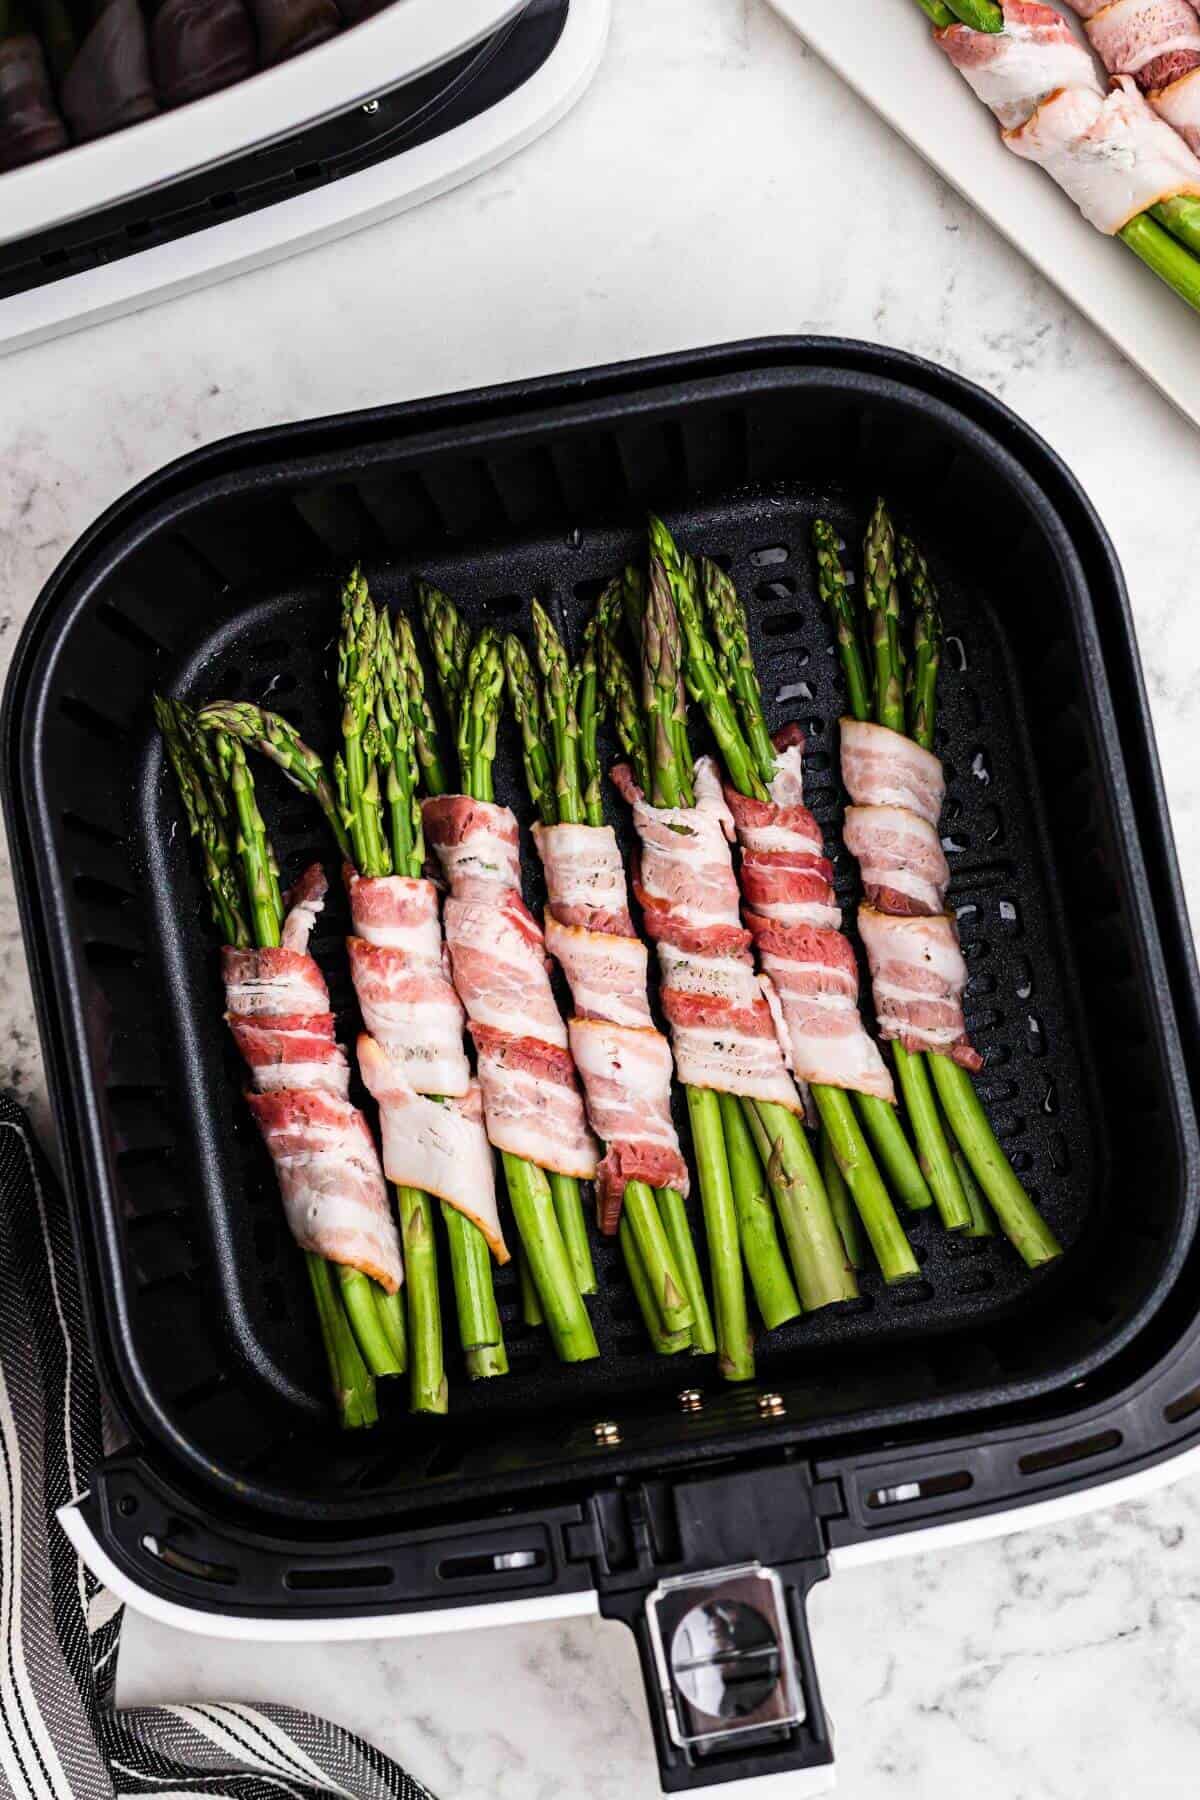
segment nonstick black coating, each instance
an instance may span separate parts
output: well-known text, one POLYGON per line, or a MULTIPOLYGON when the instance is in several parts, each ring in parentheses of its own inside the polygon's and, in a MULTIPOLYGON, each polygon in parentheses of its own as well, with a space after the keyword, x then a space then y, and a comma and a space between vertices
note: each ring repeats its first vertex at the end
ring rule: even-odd
MULTIPOLYGON (((545 1479, 600 1418, 621 1416, 629 1445, 678 1440, 678 1389, 717 1385, 712 1367, 649 1352, 612 1243, 597 1239, 599 1361, 566 1369, 519 1319, 513 1270, 496 1275, 513 1373, 473 1387, 451 1352, 452 1417, 433 1428, 406 1415, 403 1382, 386 1388, 382 1427, 349 1451, 328 1433, 323 1376, 303 1271, 282 1223, 273 1175, 239 1096, 242 1076, 221 1020, 222 1000, 207 906, 148 710, 154 685, 195 700, 248 696, 279 708, 322 751, 334 748, 337 585, 350 557, 361 554, 376 598, 407 607, 418 572, 449 591, 471 619, 524 629, 529 594, 548 604, 572 645, 604 579, 640 548, 645 507, 660 508, 685 546, 720 558, 747 599, 772 724, 797 718, 808 735, 808 798, 826 834, 849 919, 856 872, 838 844, 840 672, 814 586, 808 533, 818 513, 834 520, 854 565, 869 505, 882 487, 926 551, 942 592, 948 642, 938 700, 949 791, 943 826, 970 980, 967 1022, 988 1063, 979 1088, 1015 1165, 1069 1251, 1061 1263, 1033 1278, 1003 1242, 948 1238, 932 1214, 906 1217, 923 1279, 890 1291, 871 1273, 855 1306, 811 1316, 760 1339, 759 1386, 790 1382, 797 1429, 813 1436, 921 1407, 958 1408, 1053 1386, 1133 1332, 1181 1257, 1193 1213, 1158 950, 1123 798, 1086 593, 1062 523, 1001 447, 904 386, 831 366, 721 384, 700 379, 549 393, 538 415, 412 441, 437 407, 385 449, 355 442, 352 420, 325 463, 287 467, 286 437, 207 493, 182 481, 60 598, 58 633, 30 684, 22 763, 44 820, 30 905, 39 914, 61 895, 63 920, 42 920, 50 984, 78 1051, 66 1076, 73 1122, 93 1108, 98 1151, 78 1193, 119 1384, 136 1419, 221 1484, 241 1483, 278 1508, 393 1506, 425 1486, 545 1479)), ((318 854, 338 873, 319 815, 265 767, 259 793, 286 880, 318 854)), ((337 881, 316 944, 348 1042, 357 1028, 340 942, 348 921, 337 881)), ((529 819, 513 735, 504 729, 497 794, 529 819)), ((691 1440, 752 1412, 752 1397, 715 1393, 691 1440)), ((541 905, 540 872, 527 842, 526 898, 541 905)), ((628 848, 628 825, 613 795, 610 814, 628 848)))

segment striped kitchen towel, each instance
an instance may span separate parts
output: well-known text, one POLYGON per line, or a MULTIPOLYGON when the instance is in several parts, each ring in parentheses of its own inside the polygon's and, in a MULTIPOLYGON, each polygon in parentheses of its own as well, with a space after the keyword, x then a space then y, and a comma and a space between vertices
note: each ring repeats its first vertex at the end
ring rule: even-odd
POLYGON ((127 1794, 231 1796, 241 1800, 328 1796, 344 1800, 430 1800, 428 1790, 361 1739, 319 1718, 282 1706, 198 1704, 117 1710, 112 1701, 122 1610, 80 1562, 57 1522, 57 1510, 84 1489, 101 1449, 100 1402, 84 1322, 69 1227, 62 1198, 20 1108, 0 1094, 0 1658, 0 1800, 107 1800, 127 1794))

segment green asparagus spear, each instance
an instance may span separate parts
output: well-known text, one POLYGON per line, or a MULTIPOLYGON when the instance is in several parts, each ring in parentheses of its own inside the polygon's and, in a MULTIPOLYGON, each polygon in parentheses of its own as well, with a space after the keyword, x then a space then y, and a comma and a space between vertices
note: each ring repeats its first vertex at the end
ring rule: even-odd
POLYGON ((760 781, 768 787, 776 770, 776 751, 765 722, 760 685, 750 647, 748 622, 744 606, 732 580, 717 564, 706 558, 701 561, 702 591, 708 619, 719 652, 721 673, 726 687, 735 699, 743 733, 760 781))
MULTIPOLYGON (((226 942, 235 949, 278 944, 283 907, 271 898, 279 892, 272 858, 243 757, 236 853, 226 830, 234 812, 226 794, 226 770, 232 772, 236 756, 231 738, 208 738, 183 703, 155 699, 155 712, 179 786, 190 827, 202 842, 206 882, 215 919, 226 942), (260 899, 257 909, 249 905, 248 886, 252 880, 260 899), (248 921, 252 918, 263 935, 255 939, 248 921)), ((335 1401, 343 1428, 359 1428, 373 1424, 378 1416, 375 1384, 353 1334, 345 1304, 331 1265, 311 1251, 306 1259, 335 1401)), ((375 1325, 374 1308, 367 1322, 373 1334, 375 1325)))

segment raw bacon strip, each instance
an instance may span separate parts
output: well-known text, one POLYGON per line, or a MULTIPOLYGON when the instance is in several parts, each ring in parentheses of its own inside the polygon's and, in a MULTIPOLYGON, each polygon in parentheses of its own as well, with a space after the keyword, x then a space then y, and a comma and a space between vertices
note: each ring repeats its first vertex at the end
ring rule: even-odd
POLYGON ((1004 135, 1013 152, 1045 169, 1098 229, 1112 236, 1155 203, 1179 195, 1200 195, 1200 161, 1166 122, 1155 115, 1130 77, 1121 77, 1104 101, 1081 89, 1061 90, 1042 104, 1025 125, 1004 135))
POLYGON ((600 1151, 587 1126, 568 1046, 568 1034, 553 995, 543 934, 521 898, 517 823, 510 810, 458 794, 427 800, 422 807, 425 833, 435 850, 452 893, 444 908, 444 926, 455 986, 466 1011, 477 1050, 488 1138, 496 1147, 564 1175, 588 1179, 596 1175, 600 1151))
POLYGON ((567 1032, 550 984, 542 933, 518 894, 510 892, 502 905, 450 898, 445 905, 444 924, 456 988, 470 1020, 514 1035, 531 1037, 567 1049, 567 1032))
POLYGON ((982 1068, 983 1059, 968 1042, 961 1001, 968 976, 952 916, 944 914, 921 918, 894 917, 865 904, 859 908, 858 922, 871 970, 879 1026, 884 1037, 900 1041, 910 1052, 933 1051, 948 1055, 972 1073, 982 1068))
POLYGON ((880 725, 845 717, 840 722, 842 779, 854 805, 906 808, 937 827, 945 795, 944 775, 939 758, 902 734, 880 725))
POLYGON ((365 1034, 358 1039, 357 1054, 363 1081, 380 1107, 384 1171, 396 1184, 420 1188, 453 1206, 479 1228, 499 1263, 510 1260, 497 1211, 493 1160, 483 1122, 482 1092, 478 1081, 471 1080, 463 1097, 441 1103, 415 1091, 381 1045, 365 1034))
POLYGON ((796 1074, 804 1080, 870 1094, 892 1103, 895 1097, 892 1079, 876 1045, 863 1026, 859 1010, 859 972, 853 950, 843 933, 806 927, 781 927, 751 915, 762 967, 774 986, 789 1032, 796 1074))
POLYGON ((769 799, 760 801, 725 790, 743 850, 742 881, 747 923, 756 940, 761 967, 777 998, 794 1072, 804 1083, 847 1088, 894 1101, 892 1079, 861 1019, 858 1004, 858 972, 852 948, 841 932, 841 917, 819 826, 803 803, 803 735, 791 725, 776 738, 777 764, 769 799))
POLYGON ((1200 68, 1153 92, 1150 98, 1157 112, 1183 139, 1194 153, 1200 156, 1200 68))
POLYGON ((222 956, 230 1030, 250 1069, 255 1090, 246 1096, 274 1162, 289 1226, 301 1248, 364 1271, 393 1293, 404 1279, 400 1245, 374 1143, 363 1115, 346 1099, 349 1068, 336 1036, 324 978, 308 950, 309 937, 325 900, 326 882, 320 864, 310 867, 290 896, 280 946, 247 951, 225 947, 222 956))
POLYGON ((510 809, 462 795, 448 795, 424 802, 422 810, 426 838, 435 850, 450 892, 458 899, 500 897, 511 891, 520 892, 521 878, 517 821, 510 809))
POLYGON ((626 1184, 633 1179, 688 1194, 689 1176, 671 1117, 672 1054, 665 1038, 654 1027, 647 997, 648 951, 635 932, 628 907, 624 864, 611 827, 562 824, 532 828, 547 881, 546 945, 564 968, 576 1012, 569 1025, 570 1047, 583 1082, 590 1126, 607 1147, 597 1172, 597 1209, 600 1228, 610 1234, 617 1230, 626 1184))
POLYGON ((663 981, 662 1002, 670 1023, 677 1073, 684 1084, 776 1102, 798 1113, 804 1105, 787 1068, 772 1010, 749 955, 750 935, 741 922, 739 892, 730 849, 735 827, 711 757, 700 757, 695 764, 695 806, 659 809, 648 805, 625 765, 613 770, 613 780, 630 805, 641 845, 641 870, 634 888, 642 905, 648 934, 657 941, 663 981))
POLYGON ((1019 0, 1004 0, 1004 31, 996 34, 981 33, 959 22, 935 32, 935 39, 977 95, 1006 129, 1024 123, 1042 101, 1059 88, 1078 87, 1100 95, 1102 90, 1092 59, 1060 14, 1048 5, 1019 0))
POLYGON ((349 869, 346 875, 356 936, 347 940, 352 976, 366 1028, 418 1094, 461 1097, 470 1089, 470 1070, 463 1042, 464 1012, 450 979, 439 920, 437 891, 431 881, 395 876, 365 880, 349 869))
POLYGON ((1116 0, 1089 15, 1085 28, 1094 50, 1111 75, 1131 75, 1144 92, 1169 85, 1200 65, 1200 20, 1190 0, 1116 0))
POLYGON ((398 1239, 374 1142, 361 1111, 333 1093, 289 1089, 246 1095, 275 1167, 288 1225, 301 1249, 362 1270, 391 1294, 399 1287, 403 1274, 398 1239))
POLYGON ((229 1014, 228 1021, 237 1047, 252 1072, 256 1091, 265 1092, 281 1089, 322 1090, 346 1098, 349 1088, 349 1067, 343 1048, 336 1042, 332 1014, 307 1014, 267 1016, 229 1014))
POLYGON ((907 808, 878 806, 850 806, 844 814, 843 838, 847 848, 858 863, 866 899, 878 909, 895 914, 930 915, 943 911, 950 875, 937 828, 907 808))
POLYGON ((612 827, 569 823, 552 825, 534 824, 533 835, 543 864, 552 916, 563 926, 584 926, 590 931, 633 938, 635 934, 628 906, 624 864, 612 827))
POLYGON ((649 952, 640 938, 594 930, 579 925, 562 925, 548 912, 545 923, 545 941, 548 952, 561 966, 572 993, 576 1017, 604 1019, 625 1027, 647 1027, 653 1023, 646 994, 649 952))
POLYGON ((475 1044, 489 1137, 494 1147, 568 1176, 591 1180, 598 1172, 597 1144, 587 1126, 570 1051, 534 1038, 515 1036, 480 1023, 471 1023, 470 1030, 475 1044))

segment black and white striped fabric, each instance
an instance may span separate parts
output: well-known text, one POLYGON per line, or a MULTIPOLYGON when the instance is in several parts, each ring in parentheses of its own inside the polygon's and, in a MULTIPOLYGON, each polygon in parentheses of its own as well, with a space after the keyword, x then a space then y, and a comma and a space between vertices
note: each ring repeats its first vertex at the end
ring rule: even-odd
POLYGON ((101 1449, 100 1400, 85 1330, 69 1228, 62 1199, 19 1107, 0 1095, 0 1800, 108 1800, 126 1794, 229 1796, 233 1800, 326 1796, 344 1800, 431 1800, 427 1790, 367 1743, 324 1720, 286 1707, 214 1703, 117 1710, 112 1703, 122 1608, 82 1565, 56 1520, 56 1510, 84 1489, 101 1449))

